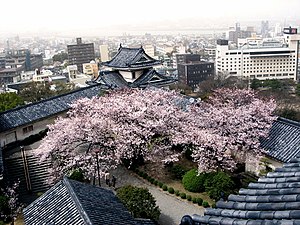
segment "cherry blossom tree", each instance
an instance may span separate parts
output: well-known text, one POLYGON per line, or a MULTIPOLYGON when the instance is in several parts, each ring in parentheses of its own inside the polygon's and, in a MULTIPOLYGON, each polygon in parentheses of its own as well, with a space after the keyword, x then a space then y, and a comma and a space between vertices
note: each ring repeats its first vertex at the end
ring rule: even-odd
POLYGON ((51 171, 54 180, 61 177, 66 172, 74 168, 81 168, 84 172, 86 177, 91 177, 98 166, 102 172, 112 168, 121 163, 121 159, 131 159, 141 154, 145 160, 155 160, 172 161, 177 159, 178 154, 173 150, 172 146, 180 143, 184 134, 182 131, 184 126, 188 126, 188 111, 180 108, 186 105, 180 103, 187 101, 184 97, 174 92, 159 89, 139 90, 127 89, 125 90, 113 91, 106 95, 89 99, 85 98, 77 101, 71 105, 71 109, 64 118, 58 118, 53 125, 49 125, 49 131, 39 148, 42 159, 50 159, 53 163, 51 171))
POLYGON ((234 170, 237 161, 245 161, 245 157, 250 153, 255 156, 259 157, 265 152, 260 146, 259 138, 266 137, 273 122, 277 118, 273 114, 276 107, 274 99, 259 99, 253 90, 243 89, 216 89, 207 102, 203 102, 192 109, 194 115, 196 116, 194 129, 199 129, 198 133, 187 129, 188 136, 194 140, 193 144, 194 146, 193 156, 194 160, 198 162, 199 171, 204 171, 221 169, 234 170))
POLYGON ((54 124, 49 126, 49 132, 38 149, 42 160, 48 159, 52 161, 51 175, 55 181, 67 172, 75 168, 81 168, 86 177, 92 177, 98 167, 101 172, 114 168, 124 159, 133 160, 138 154, 146 160, 161 160, 165 162, 177 160, 180 153, 173 146, 193 146, 193 159, 198 162, 199 171, 222 169, 231 169, 235 167, 237 158, 243 159, 245 154, 249 152, 261 154, 262 150, 259 146, 259 138, 266 136, 275 117, 271 115, 275 107, 274 100, 264 100, 258 99, 252 90, 240 90, 222 89, 216 90, 207 102, 190 101, 185 97, 177 93, 160 89, 148 89, 142 90, 127 89, 123 90, 112 91, 106 95, 90 99, 84 98, 73 103, 66 117, 57 119, 54 124))

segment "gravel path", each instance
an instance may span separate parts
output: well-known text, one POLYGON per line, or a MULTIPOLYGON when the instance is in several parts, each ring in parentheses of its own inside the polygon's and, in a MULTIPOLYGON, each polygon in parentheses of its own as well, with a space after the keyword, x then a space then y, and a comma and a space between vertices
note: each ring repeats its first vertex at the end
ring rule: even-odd
MULTIPOLYGON (((157 204, 161 210, 161 214, 159 220, 159 225, 176 225, 180 224, 182 216, 189 214, 189 215, 196 214, 203 215, 204 209, 185 200, 180 199, 175 196, 163 191, 159 188, 140 178, 138 176, 124 168, 121 167, 111 172, 111 175, 115 175, 117 179, 116 188, 126 185, 130 184, 136 186, 143 187, 147 187, 152 194, 155 198, 157 204)), ((105 180, 101 181, 103 186, 106 186, 104 181, 105 180)))

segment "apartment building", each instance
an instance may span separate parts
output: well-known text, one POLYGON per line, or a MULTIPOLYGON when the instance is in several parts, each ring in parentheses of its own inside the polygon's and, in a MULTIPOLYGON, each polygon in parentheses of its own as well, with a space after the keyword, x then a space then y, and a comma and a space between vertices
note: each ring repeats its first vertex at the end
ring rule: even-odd
POLYGON ((93 43, 82 43, 82 39, 80 38, 78 38, 76 39, 77 43, 73 45, 67 45, 68 54, 69 64, 72 65, 77 65, 78 71, 83 72, 83 65, 84 63, 88 63, 93 60, 95 60, 95 56, 94 45, 93 43))
POLYGON ((258 45, 246 43, 236 48, 230 48, 228 40, 217 40, 216 63, 216 72, 226 74, 229 76, 238 76, 238 77, 263 80, 270 79, 289 79, 298 80, 297 74, 298 62, 298 56, 300 35, 296 33, 298 29, 289 27, 284 29, 284 38, 280 41, 263 41, 258 45))

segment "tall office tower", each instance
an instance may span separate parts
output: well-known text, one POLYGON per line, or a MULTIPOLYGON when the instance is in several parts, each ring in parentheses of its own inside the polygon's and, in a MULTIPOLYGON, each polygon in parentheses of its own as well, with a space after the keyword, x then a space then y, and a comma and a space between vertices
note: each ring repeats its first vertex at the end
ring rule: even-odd
POLYGON ((267 21, 262 21, 261 24, 261 34, 263 38, 265 38, 269 37, 269 22, 267 21))
POLYGON ((284 29, 284 38, 277 39, 279 41, 265 39, 256 45, 251 42, 245 43, 238 48, 230 48, 228 44, 228 40, 217 40, 216 63, 216 72, 226 74, 229 76, 237 76, 242 78, 251 79, 255 78, 260 80, 273 79, 289 79, 298 80, 297 74, 298 64, 298 56, 300 35, 296 33, 298 29, 289 27, 284 29))
POLYGON ((69 64, 72 65, 77 65, 78 71, 83 72, 83 63, 88 63, 93 60, 95 60, 95 54, 94 47, 94 43, 88 43, 86 44, 82 43, 82 39, 80 38, 78 38, 76 39, 77 43, 72 45, 67 45, 68 55, 69 64))
POLYGON ((100 52, 100 56, 101 62, 104 62, 109 61, 109 56, 108 45, 100 45, 99 48, 100 52))

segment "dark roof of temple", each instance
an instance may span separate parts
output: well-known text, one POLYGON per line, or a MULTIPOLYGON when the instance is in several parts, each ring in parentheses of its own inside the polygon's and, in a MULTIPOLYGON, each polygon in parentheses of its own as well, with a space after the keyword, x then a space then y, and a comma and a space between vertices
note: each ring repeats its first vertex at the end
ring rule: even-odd
POLYGON ((148 86, 162 87, 165 86, 169 85, 177 81, 174 78, 168 77, 158 73, 156 70, 152 69, 144 69, 143 74, 142 74, 135 80, 131 83, 132 82, 127 82, 123 77, 118 71, 102 71, 98 77, 95 81, 97 83, 106 86, 106 87, 111 89, 120 88, 144 88, 148 86))
POLYGON ((156 65, 160 65, 161 61, 154 59, 145 53, 144 49, 142 47, 138 48, 127 48, 120 46, 120 47, 116 55, 109 61, 103 63, 103 65, 114 68, 123 69, 133 69, 144 68, 148 68, 152 67, 156 65))
POLYGON ((131 85, 133 87, 140 87, 142 88, 150 85, 151 86, 159 87, 166 86, 172 84, 177 81, 174 78, 165 76, 159 73, 156 70, 152 69, 148 69, 150 70, 145 70, 143 74, 134 81, 131 85))
POLYGON ((101 225, 154 225, 155 223, 149 220, 138 219, 134 219, 115 195, 112 191, 99 187, 64 178, 44 194, 28 206, 23 210, 25 225, 31 225, 35 224, 44 225, 101 225))
MULTIPOLYGON (((194 215, 190 218, 194 221, 189 224, 195 224, 193 225, 204 224, 249 225, 256 224, 267 225, 276 224, 280 225, 284 224, 288 225, 296 224, 300 224, 300 155, 298 154, 296 158, 291 159, 289 163, 284 164, 282 168, 275 169, 275 172, 269 172, 266 177, 259 178, 258 182, 249 184, 248 188, 240 190, 238 195, 231 195, 228 197, 228 201, 218 201, 215 209, 210 208, 205 211, 204 216, 194 215)), ((188 224, 189 218, 184 217, 181 225, 188 224)))
POLYGON ((82 88, 69 93, 57 96, 37 102, 20 107, 6 111, 0 113, 0 132, 2 132, 21 126, 31 123, 35 122, 35 121, 49 117, 65 111, 70 108, 69 104, 76 100, 81 98, 86 97, 90 98, 98 95, 101 89, 100 85, 95 85, 82 88))
POLYGON ((282 118, 278 118, 273 124, 270 130, 269 137, 261 140, 261 145, 264 149, 268 151, 266 155, 278 161, 285 162, 289 162, 291 158, 293 158, 300 153, 300 123, 298 122, 282 118))
POLYGON ((100 84, 103 85, 108 88, 113 89, 117 88, 117 89, 121 88, 125 88, 129 87, 129 85, 128 83, 118 71, 104 71, 100 73, 100 74, 95 81, 95 82, 100 84))

